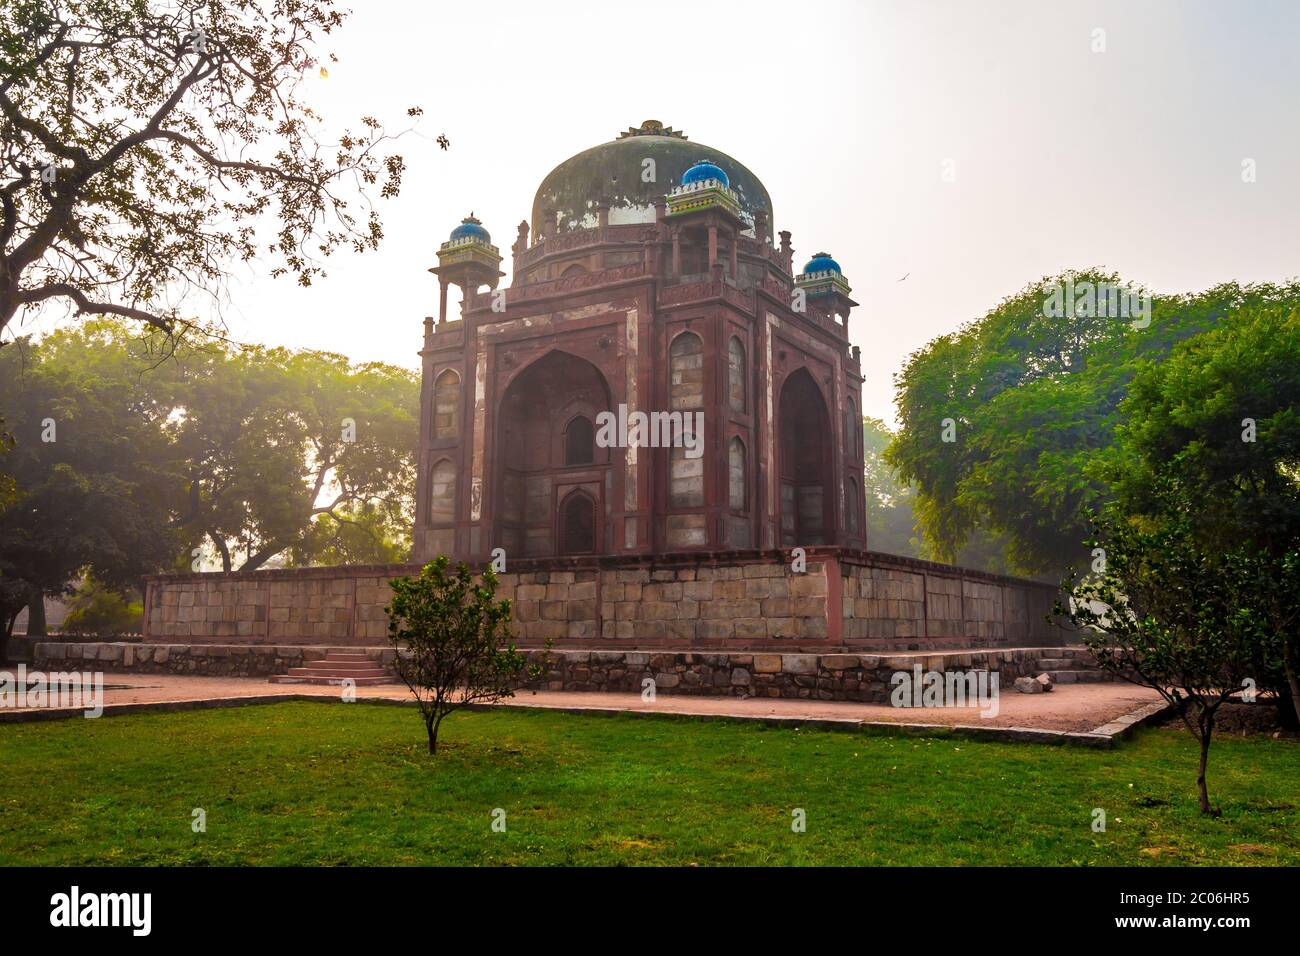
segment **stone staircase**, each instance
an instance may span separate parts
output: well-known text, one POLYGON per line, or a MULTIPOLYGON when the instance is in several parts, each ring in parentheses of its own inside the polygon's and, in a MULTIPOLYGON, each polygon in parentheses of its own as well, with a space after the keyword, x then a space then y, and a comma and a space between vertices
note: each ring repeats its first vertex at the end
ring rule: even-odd
POLYGON ((1091 652, 1085 648, 1046 648, 1037 660, 1037 670, 1032 671, 1029 676, 1034 676, 1045 671, 1055 684, 1106 682, 1117 680, 1115 676, 1099 667, 1091 652))
POLYGON ((290 668, 287 673, 270 677, 270 683, 289 684, 341 685, 344 679, 351 679, 356 687, 395 683, 395 678, 364 653, 330 651, 323 660, 308 661, 306 666, 290 668))

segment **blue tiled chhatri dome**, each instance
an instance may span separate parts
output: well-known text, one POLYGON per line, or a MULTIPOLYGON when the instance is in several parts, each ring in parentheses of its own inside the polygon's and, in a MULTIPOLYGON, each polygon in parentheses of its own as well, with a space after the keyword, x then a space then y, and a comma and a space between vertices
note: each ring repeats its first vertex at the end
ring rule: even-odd
POLYGON ((461 224, 453 229, 449 237, 451 241, 471 238, 478 239, 486 243, 490 243, 491 237, 487 230, 482 226, 480 221, 472 213, 461 222, 461 224))
POLYGON ((729 177, 723 169, 715 164, 706 160, 702 160, 697 162, 684 172, 681 179, 681 185, 685 186, 710 180, 718 180, 725 188, 730 186, 729 177))
POLYGON ((823 272, 834 272, 842 275, 842 270, 839 264, 828 253, 818 252, 803 268, 804 275, 823 272))

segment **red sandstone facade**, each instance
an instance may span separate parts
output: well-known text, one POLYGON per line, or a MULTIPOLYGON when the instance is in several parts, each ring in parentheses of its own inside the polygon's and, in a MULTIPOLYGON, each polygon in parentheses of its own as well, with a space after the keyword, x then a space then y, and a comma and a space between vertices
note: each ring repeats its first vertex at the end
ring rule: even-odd
POLYGON ((612 649, 898 652, 953 648, 1044 647, 1061 641, 1046 623, 1056 589, 1046 585, 866 551, 859 360, 848 344, 849 288, 836 261, 819 252, 796 275, 788 231, 774 245, 770 198, 757 178, 734 159, 649 122, 556 167, 537 191, 532 224, 520 223, 510 286, 499 289, 501 256, 481 223, 469 216, 439 250, 440 316, 425 323, 418 499, 412 565, 152 576, 147 580, 145 639, 178 648, 210 643, 275 647, 263 664, 280 667, 296 645, 371 647, 386 643, 389 581, 441 553, 482 566, 501 548, 507 559, 497 595, 511 600, 515 632, 522 646, 612 649), (701 416, 701 441, 694 448, 599 441, 601 415, 619 411, 701 416), (451 285, 464 290, 460 320, 446 316, 451 285), (792 566, 793 547, 806 548, 806 568, 792 566))
POLYGON ((413 558, 421 563, 440 553, 483 562, 499 547, 511 558, 595 555, 628 556, 821 546, 865 549, 859 359, 848 343, 849 289, 838 274, 795 275, 788 231, 773 245, 770 203, 760 183, 739 163, 651 122, 558 168, 539 189, 532 228, 521 222, 509 287, 498 288, 500 256, 474 220, 439 252, 439 320, 425 320, 418 496, 413 558), (703 413, 703 454, 692 459, 682 447, 603 447, 595 440, 601 411, 703 413), (727 176, 683 185, 684 172, 703 157, 727 176), (463 288, 461 319, 446 317, 450 285, 463 288))

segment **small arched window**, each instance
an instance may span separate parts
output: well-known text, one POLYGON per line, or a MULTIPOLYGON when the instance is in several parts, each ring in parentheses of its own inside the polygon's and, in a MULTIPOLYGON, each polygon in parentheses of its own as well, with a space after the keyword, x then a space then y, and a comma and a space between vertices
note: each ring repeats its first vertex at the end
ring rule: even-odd
POLYGON ((580 415, 571 420, 566 427, 564 435, 564 462, 566 466, 590 464, 594 462, 594 428, 590 419, 580 415))
POLYGON ((729 506, 732 511, 744 513, 747 509, 747 497, 746 452, 744 442, 738 437, 733 437, 729 444, 729 506))
POLYGON ((745 349, 739 338, 734 336, 729 340, 728 351, 728 373, 729 401, 730 409, 734 412, 743 414, 746 410, 746 372, 745 349))
MULTIPOLYGON (((669 397, 671 410, 685 413, 704 409, 704 361, 702 339, 694 333, 684 332, 674 339, 669 350, 669 397)), ((669 452, 669 503, 671 508, 690 508, 703 507, 705 503, 704 482, 704 457, 688 458, 685 447, 674 445, 669 452)))
POLYGON ((434 439, 454 438, 458 433, 460 378, 457 372, 448 368, 436 377, 434 385, 433 434, 434 439))
POLYGON ((595 551, 595 508, 593 498, 581 491, 573 491, 562 502, 560 512, 561 553, 566 554, 590 553, 595 551))
POLYGON ((704 371, 702 339, 692 332, 684 332, 675 338, 670 347, 670 402, 672 410, 685 409, 698 409, 704 407, 704 371))
POLYGON ((454 463, 447 459, 442 459, 431 469, 429 485, 429 524, 453 523, 455 512, 455 496, 456 476, 454 463))

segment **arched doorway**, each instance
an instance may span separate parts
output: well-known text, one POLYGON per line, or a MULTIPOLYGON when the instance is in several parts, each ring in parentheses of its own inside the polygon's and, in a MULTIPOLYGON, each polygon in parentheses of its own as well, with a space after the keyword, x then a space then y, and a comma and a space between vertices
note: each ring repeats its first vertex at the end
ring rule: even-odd
POLYGON ((788 377, 782 388, 779 405, 778 432, 780 443, 779 479, 780 543, 787 547, 825 544, 833 540, 833 505, 831 422, 822 394, 806 369, 800 369, 788 377))
POLYGON ((603 553, 603 517, 605 475, 609 467, 610 451, 595 444, 594 429, 597 413, 611 409, 610 393, 604 377, 594 364, 569 353, 554 349, 528 366, 511 381, 500 399, 495 418, 495 468, 496 496, 493 544, 517 556, 542 557, 566 553, 603 553))

